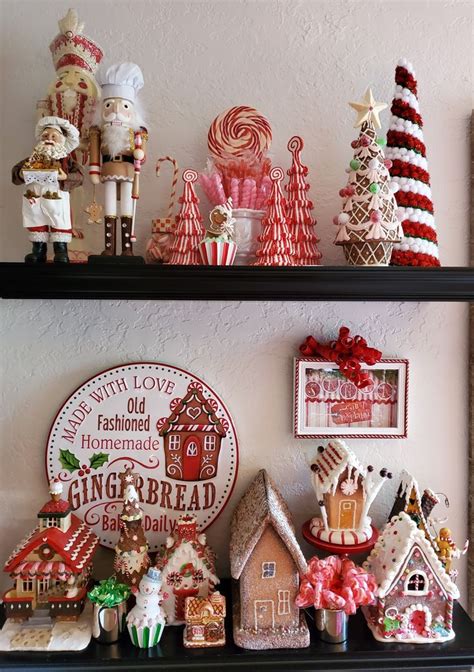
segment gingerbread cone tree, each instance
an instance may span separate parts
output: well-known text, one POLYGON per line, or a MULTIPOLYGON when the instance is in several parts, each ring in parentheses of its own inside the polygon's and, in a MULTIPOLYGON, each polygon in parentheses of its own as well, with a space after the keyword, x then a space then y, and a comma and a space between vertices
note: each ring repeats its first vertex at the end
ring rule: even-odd
POLYGON ((316 221, 310 213, 314 206, 307 193, 310 187, 306 180, 308 168, 301 163, 301 151, 304 145, 302 137, 294 136, 288 141, 288 148, 292 155, 292 164, 287 173, 290 179, 286 188, 288 194, 287 203, 287 212, 289 228, 292 235, 294 248, 292 258, 294 265, 319 265, 322 256, 317 246, 319 240, 314 229, 316 221))
POLYGON ((178 216, 175 237, 171 250, 170 264, 185 265, 201 265, 201 261, 198 246, 205 234, 202 224, 203 219, 199 209, 199 199, 195 193, 194 184, 198 178, 198 173, 192 169, 188 169, 183 172, 184 189, 183 195, 179 200, 181 207, 178 216))
POLYGON ((391 262, 393 265, 414 266, 440 266, 437 236, 427 160, 422 127, 423 121, 419 111, 417 95, 417 83, 413 66, 403 58, 397 65, 395 75, 396 87, 391 109, 392 117, 388 134, 386 155, 392 162, 390 173, 399 186, 396 198, 401 214, 403 233, 402 241, 394 246, 391 262))
POLYGON ((136 489, 137 475, 133 473, 131 468, 127 468, 119 477, 122 485, 123 508, 120 518, 120 537, 115 549, 114 570, 117 581, 127 584, 135 593, 138 588, 138 584, 150 565, 150 559, 148 555, 148 545, 142 523, 143 514, 136 489))
POLYGON ((258 238, 259 246, 256 252, 257 260, 253 265, 262 266, 284 266, 293 265, 292 256, 293 249, 292 240, 286 213, 286 203, 282 192, 281 183, 285 172, 279 167, 274 167, 269 174, 272 181, 272 188, 268 204, 268 209, 266 215, 262 221, 262 231, 258 238))
POLYGON ((377 137, 375 127, 380 128, 379 113, 387 106, 374 100, 372 91, 368 89, 362 102, 349 103, 359 113, 355 126, 361 126, 358 140, 351 142, 354 152, 354 156, 347 171, 349 176, 347 184, 339 193, 343 198, 343 211, 334 219, 339 228, 335 241, 335 245, 343 245, 346 258, 350 265, 389 265, 394 242, 399 242, 401 238, 401 228, 397 218, 396 201, 394 195, 397 185, 392 183, 388 169, 389 162, 385 160, 381 144, 377 137))

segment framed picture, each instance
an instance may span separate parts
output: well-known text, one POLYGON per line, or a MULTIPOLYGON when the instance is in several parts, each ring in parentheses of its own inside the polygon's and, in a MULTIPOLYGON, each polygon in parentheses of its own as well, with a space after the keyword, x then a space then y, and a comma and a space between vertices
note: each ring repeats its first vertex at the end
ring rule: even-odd
POLYGON ((341 373, 335 363, 317 358, 303 358, 295 358, 294 405, 294 434, 296 438, 406 438, 407 432, 408 360, 400 359, 384 359, 372 366, 363 366, 364 371, 370 372, 371 385, 360 390, 341 373))

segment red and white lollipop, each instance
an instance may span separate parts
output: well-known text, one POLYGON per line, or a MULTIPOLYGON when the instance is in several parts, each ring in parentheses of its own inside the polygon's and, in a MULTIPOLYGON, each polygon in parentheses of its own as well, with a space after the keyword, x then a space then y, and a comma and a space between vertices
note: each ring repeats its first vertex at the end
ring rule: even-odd
POLYGON ((234 159, 243 158, 250 162, 259 161, 263 158, 271 146, 272 130, 268 120, 255 109, 247 106, 236 106, 217 116, 212 123, 208 135, 208 146, 210 153, 217 164, 234 159))

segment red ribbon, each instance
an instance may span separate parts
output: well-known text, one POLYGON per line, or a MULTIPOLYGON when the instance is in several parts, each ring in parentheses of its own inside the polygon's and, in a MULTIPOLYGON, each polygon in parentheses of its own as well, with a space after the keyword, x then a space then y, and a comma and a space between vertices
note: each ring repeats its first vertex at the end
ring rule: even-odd
POLYGON ((337 364, 340 372, 360 389, 372 385, 368 372, 361 371, 361 364, 372 365, 381 360, 382 352, 374 348, 368 347, 366 340, 358 335, 351 337, 349 328, 342 326, 339 331, 339 336, 337 340, 332 341, 327 344, 319 343, 313 336, 308 336, 299 349, 301 354, 308 357, 319 357, 337 364))

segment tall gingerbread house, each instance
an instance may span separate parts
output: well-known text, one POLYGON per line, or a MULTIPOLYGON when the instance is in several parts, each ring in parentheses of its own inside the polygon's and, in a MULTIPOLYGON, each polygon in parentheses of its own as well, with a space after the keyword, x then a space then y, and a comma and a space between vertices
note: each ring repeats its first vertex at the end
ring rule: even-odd
POLYGON ((388 523, 363 566, 366 570, 374 575, 378 586, 375 603, 363 609, 367 622, 375 638, 383 642, 407 640, 411 643, 425 643, 450 640, 454 637, 453 624, 453 601, 459 597, 459 591, 436 554, 431 542, 427 538, 424 532, 408 514, 403 511, 388 523))
POLYGON ((300 648, 309 646, 309 634, 304 615, 294 603, 298 593, 300 578, 307 570, 307 565, 296 538, 290 512, 284 500, 265 470, 261 470, 243 496, 234 512, 231 525, 230 557, 232 578, 239 581, 234 594, 233 635, 236 645, 249 649, 300 648))
POLYGON ((169 417, 158 420, 157 427, 160 436, 164 438, 164 449, 166 469, 166 474, 169 478, 186 481, 201 481, 213 478, 217 475, 218 465, 222 439, 226 436, 229 427, 226 419, 217 417, 218 406, 216 401, 212 399, 206 399, 203 393, 203 386, 196 382, 192 382, 188 387, 187 393, 183 399, 175 398, 170 405, 171 413, 169 417))
POLYGON ((351 545, 363 543, 372 537, 371 521, 368 512, 386 477, 391 478, 391 474, 382 468, 378 481, 374 479, 372 465, 364 468, 345 442, 341 440, 333 440, 328 443, 327 447, 320 446, 311 466, 312 474, 312 483, 321 512, 321 517, 312 518, 310 527, 312 535, 318 539, 336 544, 351 545))
POLYGON ((3 599, 5 606, 6 617, 16 620, 25 620, 32 616, 36 609, 47 609, 51 617, 61 620, 76 620, 82 611, 85 601, 92 568, 92 559, 98 544, 98 538, 88 526, 73 514, 69 502, 61 499, 63 485, 56 480, 50 483, 51 500, 47 501, 38 513, 39 524, 14 550, 6 562, 4 569, 15 582, 15 586, 4 594, 3 599))

